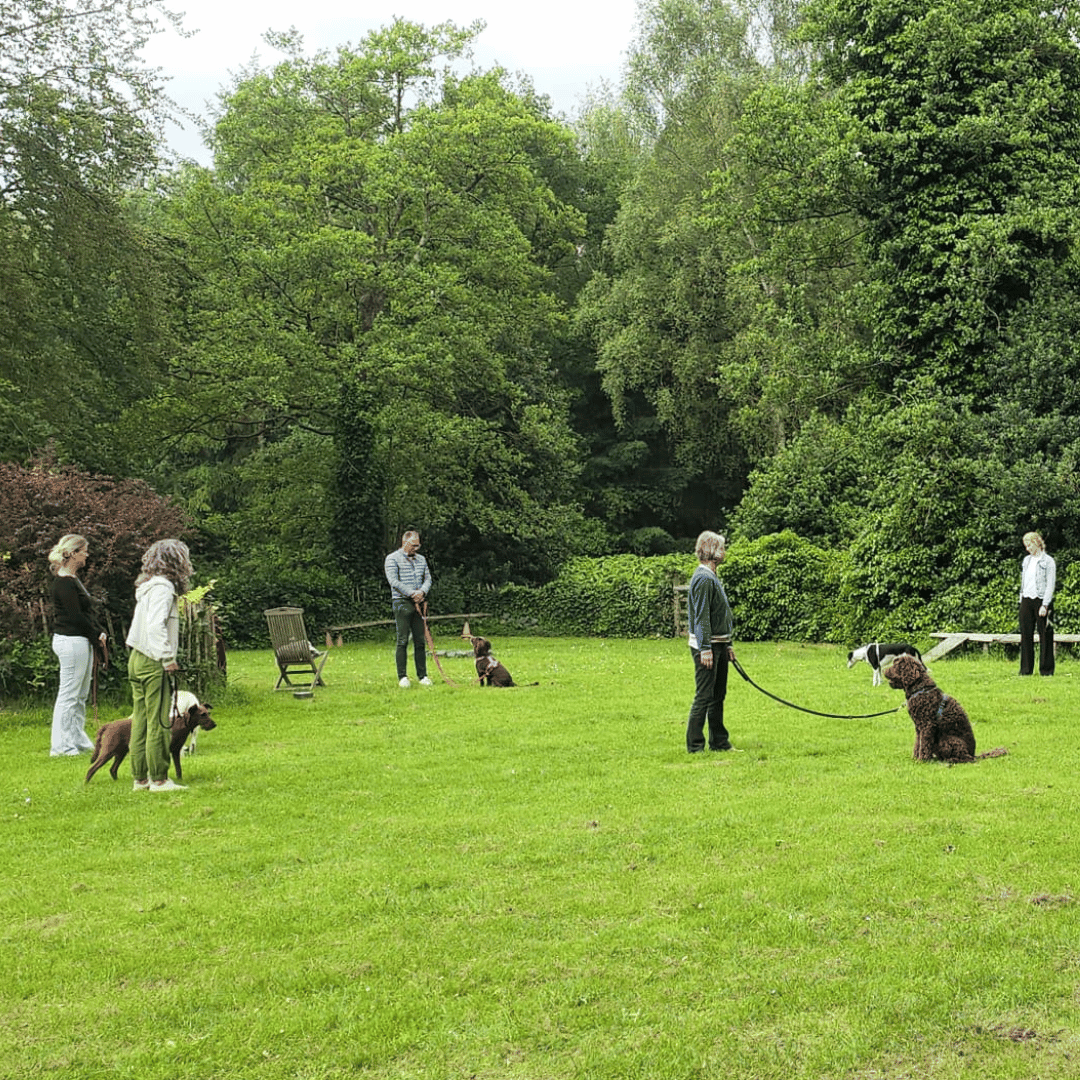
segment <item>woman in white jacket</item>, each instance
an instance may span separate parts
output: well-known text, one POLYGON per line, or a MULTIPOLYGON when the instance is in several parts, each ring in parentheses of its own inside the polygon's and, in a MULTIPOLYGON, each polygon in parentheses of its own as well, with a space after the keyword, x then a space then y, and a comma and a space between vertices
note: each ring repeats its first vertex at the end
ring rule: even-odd
POLYGON ((1047 554, 1044 540, 1038 532, 1027 532, 1022 539, 1028 553, 1022 561, 1019 616, 1021 642, 1020 653, 1020 675, 1026 676, 1034 673, 1034 638, 1037 631, 1039 638, 1039 673, 1043 676, 1053 676, 1055 668, 1052 608, 1056 582, 1056 562, 1047 554))
POLYGON ((130 753, 135 790, 165 791, 185 789, 168 778, 171 713, 171 696, 169 690, 169 674, 178 670, 179 616, 177 597, 186 591, 192 571, 188 546, 179 540, 169 539, 155 542, 143 555, 141 572, 136 581, 136 606, 126 643, 130 650, 128 672, 133 695, 133 705, 130 753))

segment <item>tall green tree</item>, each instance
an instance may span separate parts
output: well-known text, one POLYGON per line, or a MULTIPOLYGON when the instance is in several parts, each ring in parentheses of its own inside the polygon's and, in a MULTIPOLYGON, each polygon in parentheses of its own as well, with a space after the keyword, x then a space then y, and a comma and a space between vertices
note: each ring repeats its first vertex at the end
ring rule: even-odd
MULTIPOLYGON (((362 383, 369 400, 378 469, 386 479, 384 518, 391 533, 406 523, 442 534, 441 558, 507 573, 544 573, 573 543, 579 453, 569 425, 567 398, 550 358, 550 341, 564 332, 567 317, 554 280, 558 263, 573 259, 584 216, 551 188, 556 163, 576 156, 570 131, 547 117, 539 100, 510 88, 502 71, 455 76, 438 66, 466 49, 477 30, 444 25, 429 30, 400 20, 351 47, 306 58, 300 40, 274 37, 288 58, 270 70, 245 71, 225 96, 214 134, 215 168, 181 176, 167 206, 174 235, 197 279, 187 317, 191 338, 156 401, 130 415, 131 437, 152 428, 187 456, 207 507, 235 499, 237 488, 198 465, 207 453, 221 465, 259 458, 300 430, 329 451, 343 406, 341 386, 362 383)), ((308 550, 323 549, 332 512, 323 498, 308 550)), ((304 476, 291 472, 281 483, 304 484, 304 476)))
MULTIPOLYGON (((772 84, 795 79, 803 68, 792 32, 793 6, 780 3, 707 3, 700 0, 659 0, 641 6, 641 30, 632 50, 619 101, 623 128, 602 112, 604 139, 595 139, 596 118, 587 130, 601 150, 620 143, 610 136, 625 129, 627 143, 639 149, 614 225, 608 230, 604 264, 582 295, 578 317, 596 342, 599 370, 627 448, 636 447, 637 482, 652 481, 638 502, 648 515, 684 535, 715 524, 740 498, 752 457, 771 450, 787 436, 783 420, 800 379, 779 377, 805 349, 799 325, 807 295, 772 279, 762 288, 761 265, 750 267, 775 225, 749 230, 745 202, 765 169, 754 174, 740 140, 749 104, 772 84), (777 404, 771 416, 762 399, 767 392, 777 404)), ((762 135, 761 146, 776 136, 776 128, 762 135)))
POLYGON ((159 0, 0 0, 0 299, 0 378, 8 397, 0 456, 23 458, 51 438, 64 456, 98 468, 115 466, 119 452, 109 428, 120 407, 150 383, 153 363, 160 355, 162 299, 155 242, 124 204, 125 193, 138 186, 156 163, 158 126, 171 107, 162 92, 159 74, 141 60, 141 50, 152 34, 180 24, 159 0))

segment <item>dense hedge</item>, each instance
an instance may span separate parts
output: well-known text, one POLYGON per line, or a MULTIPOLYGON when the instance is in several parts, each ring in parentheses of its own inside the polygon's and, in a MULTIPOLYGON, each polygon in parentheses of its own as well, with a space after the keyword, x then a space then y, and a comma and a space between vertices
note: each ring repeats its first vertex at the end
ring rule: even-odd
MULTIPOLYGON (((673 584, 687 584, 697 564, 693 554, 646 556, 622 555, 570 561, 556 580, 536 590, 508 586, 499 593, 499 613, 507 624, 530 632, 575 636, 641 637, 675 635, 673 584)), ((719 572, 733 609, 738 637, 743 640, 833 640, 839 589, 845 562, 841 554, 825 551, 787 531, 756 541, 733 545, 719 572)))
MULTIPOLYGON (((733 543, 719 573, 733 607, 737 640, 788 640, 856 645, 865 641, 911 639, 927 645, 930 633, 953 631, 1015 633, 1020 560, 1001 568, 989 581, 947 585, 941 588, 873 590, 867 587, 875 573, 856 562, 850 552, 823 549, 787 531, 752 541, 733 543)), ((647 637, 675 635, 672 584, 687 582, 696 564, 692 555, 621 556, 572 560, 554 582, 536 589, 507 586, 492 599, 506 631, 573 636, 647 637)), ((1058 632, 1075 632, 1080 604, 1080 563, 1060 565, 1055 603, 1058 632)))
POLYGON ((670 636, 673 632, 673 581, 687 581, 695 564, 693 556, 671 555, 644 557, 632 555, 614 555, 594 559, 576 558, 569 561, 555 580, 537 589, 506 585, 498 595, 498 614, 511 626, 533 633, 566 636, 631 637, 670 636))

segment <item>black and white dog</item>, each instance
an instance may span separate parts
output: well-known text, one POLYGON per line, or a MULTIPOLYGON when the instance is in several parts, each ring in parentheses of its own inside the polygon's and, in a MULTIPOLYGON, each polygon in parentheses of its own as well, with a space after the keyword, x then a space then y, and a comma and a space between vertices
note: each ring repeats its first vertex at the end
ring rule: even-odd
POLYGON ((873 670, 873 686, 881 685, 882 679, 882 668, 887 666, 902 655, 912 655, 921 661, 921 654, 915 647, 905 642, 897 643, 873 643, 862 646, 848 653, 848 669, 861 660, 867 661, 873 670))

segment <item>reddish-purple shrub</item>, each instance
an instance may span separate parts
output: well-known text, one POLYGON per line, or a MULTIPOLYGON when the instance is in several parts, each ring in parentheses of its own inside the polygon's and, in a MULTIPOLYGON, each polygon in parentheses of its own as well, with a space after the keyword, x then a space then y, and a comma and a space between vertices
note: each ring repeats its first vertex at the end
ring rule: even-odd
POLYGON ((60 537, 68 533, 83 534, 90 543, 90 559, 81 576, 91 594, 103 603, 103 614, 119 636, 134 607, 134 584, 145 548, 160 538, 182 537, 191 530, 183 509, 157 494, 142 480, 122 480, 81 472, 77 467, 61 465, 46 457, 28 467, 0 462, 0 657, 6 642, 34 638, 46 629, 46 616, 51 621, 48 599, 49 581, 48 553, 60 537))

